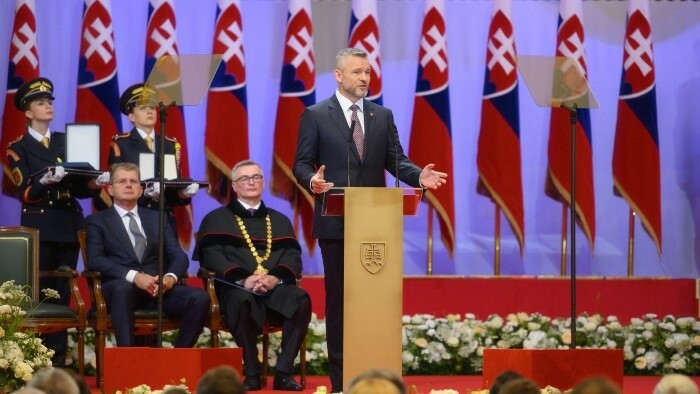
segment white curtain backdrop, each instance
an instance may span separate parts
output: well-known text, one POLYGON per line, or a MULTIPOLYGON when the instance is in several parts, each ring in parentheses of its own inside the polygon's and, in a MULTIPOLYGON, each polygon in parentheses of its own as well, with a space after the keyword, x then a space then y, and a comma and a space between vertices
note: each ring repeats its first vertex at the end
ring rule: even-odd
MULTIPOLYGON (((661 170, 663 230, 663 257, 658 259, 654 245, 637 223, 636 276, 698 277, 700 266, 700 175, 700 143, 695 119, 700 78, 700 2, 652 1, 650 5, 656 72, 661 170)), ((439 226, 435 226, 435 275, 489 275, 493 273, 494 204, 476 193, 476 150, 479 127, 487 33, 493 3, 482 0, 446 1, 454 165, 449 181, 455 184, 457 250, 452 261, 440 243, 439 226)), ((589 81, 602 108, 591 111, 596 201, 597 231, 595 250, 591 250, 582 232, 577 232, 577 262, 579 275, 602 276, 625 276, 626 270, 628 205, 612 194, 612 154, 622 62, 626 7, 625 1, 583 1, 589 81)), ((502 273, 508 275, 559 275, 561 206, 544 195, 550 109, 535 106, 521 78, 520 100, 525 220, 525 253, 522 259, 506 221, 502 221, 502 273)), ((287 1, 242 1, 246 64, 251 158, 261 163, 269 176, 287 8, 287 1)), ((424 1, 380 0, 378 6, 385 105, 393 110, 405 151, 408 147, 424 1)), ((38 43, 41 74, 55 82, 55 118, 51 128, 62 131, 74 118, 83 0, 37 0, 38 43)), ((120 90, 143 79, 148 0, 111 0, 120 90)), ((331 73, 335 55, 347 42, 351 1, 313 1, 314 40, 317 70, 317 100, 330 96, 336 87, 331 73)), ((554 55, 559 1, 514 0, 512 5, 518 54, 554 55)), ((202 54, 211 53, 216 0, 174 0, 180 54, 202 54)), ((420 216, 405 219, 404 271, 408 275, 425 274, 427 210, 423 203, 420 216)), ((205 164, 203 141, 206 104, 185 108, 191 176, 204 180, 205 164)), ((16 1, 0 0, 0 110, 5 97, 10 39, 16 1)), ((19 225, 20 204, 4 195, 0 199, 0 226, 19 225)), ((219 205, 202 191, 193 199, 195 231, 204 215, 219 205)), ((312 257, 305 252, 305 274, 320 274, 323 270, 319 251, 312 257)), ((267 193, 263 196, 266 204, 291 215, 288 203, 267 193)), ((195 272, 198 264, 192 263, 190 271, 195 272)), ((123 118, 125 130, 129 119, 123 118)))

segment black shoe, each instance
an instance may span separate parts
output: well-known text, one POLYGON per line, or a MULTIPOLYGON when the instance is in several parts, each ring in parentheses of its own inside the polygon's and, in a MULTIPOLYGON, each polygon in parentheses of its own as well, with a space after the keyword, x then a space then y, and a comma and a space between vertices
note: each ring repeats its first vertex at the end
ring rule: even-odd
POLYGON ((258 391, 262 389, 261 379, 260 375, 252 375, 250 376, 246 376, 243 382, 244 389, 247 391, 258 391))
POLYGON ((296 382, 292 376, 285 374, 277 373, 274 378, 273 390, 292 391, 303 391, 303 387, 298 383, 296 382))
POLYGON ((336 386, 332 387, 331 392, 332 393, 342 393, 343 391, 342 387, 334 387, 336 386))

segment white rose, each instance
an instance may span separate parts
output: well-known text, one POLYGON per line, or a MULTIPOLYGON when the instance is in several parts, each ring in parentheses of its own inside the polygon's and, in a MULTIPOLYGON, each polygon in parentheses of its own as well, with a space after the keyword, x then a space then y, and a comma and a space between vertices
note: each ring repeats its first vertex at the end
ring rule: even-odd
POLYGON ((635 359, 635 363, 634 363, 636 368, 641 370, 646 368, 647 366, 647 362, 646 358, 642 357, 637 357, 639 358, 635 359))
POLYGON ((496 315, 493 318, 489 319, 487 323, 486 323, 489 328, 496 329, 500 329, 503 325, 504 321, 503 320, 500 316, 496 315))
POLYGON ((479 346, 476 350, 476 352, 477 356, 482 357, 483 357, 484 348, 483 346, 479 346))
POLYGON ((561 338, 563 343, 569 345, 567 344, 571 344, 572 337, 571 330, 565 330, 562 334, 561 338))
POLYGON ((596 330, 597 326, 597 324, 589 321, 584 324, 584 330, 590 332, 592 332, 596 330))
POLYGON ((424 338, 418 338, 414 340, 414 344, 419 347, 422 348, 426 348, 428 344, 427 340, 424 338))
POLYGON ((510 344, 508 341, 504 340, 499 340, 496 345, 497 347, 502 349, 506 349, 510 348, 510 344))
POLYGON ((654 323, 650 322, 645 322, 643 325, 644 329, 647 330, 653 330, 655 327, 654 323))
POLYGON ((692 343, 693 341, 693 346, 700 347, 700 335, 695 335, 693 338, 692 343))
POLYGON ((448 338, 447 337, 446 343, 448 346, 453 347, 457 347, 460 343, 459 339, 453 336, 452 336, 448 338))
POLYGON ((533 331, 539 330, 541 327, 541 325, 537 323, 531 322, 530 321, 527 325, 528 330, 533 331))
POLYGON ((10 305, 4 304, 5 305, 0 305, 0 314, 8 314, 12 312, 12 308, 10 305))

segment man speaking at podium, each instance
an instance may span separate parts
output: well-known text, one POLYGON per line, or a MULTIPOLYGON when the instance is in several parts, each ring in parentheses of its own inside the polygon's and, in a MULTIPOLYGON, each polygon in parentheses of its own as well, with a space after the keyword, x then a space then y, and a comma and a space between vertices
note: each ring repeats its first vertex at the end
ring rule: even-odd
POLYGON ((324 264, 326 299, 326 317, 329 371, 333 392, 341 392, 343 381, 343 361, 344 223, 342 216, 322 216, 323 194, 332 187, 385 187, 384 169, 410 186, 436 189, 446 182, 447 174, 433 170, 434 164, 429 164, 422 170, 406 157, 401 146, 391 110, 364 99, 368 92, 371 70, 366 51, 354 48, 340 50, 336 58, 334 75, 339 87, 331 97, 305 109, 300 121, 296 155, 293 172, 297 182, 315 197, 313 236, 318 239, 324 264))

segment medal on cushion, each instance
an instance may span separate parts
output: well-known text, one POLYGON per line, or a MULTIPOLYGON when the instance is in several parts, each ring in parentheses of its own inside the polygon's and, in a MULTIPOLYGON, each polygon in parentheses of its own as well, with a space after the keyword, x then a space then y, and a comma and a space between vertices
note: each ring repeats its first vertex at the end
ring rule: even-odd
POLYGON ((272 243, 272 237, 271 222, 269 214, 266 217, 266 221, 267 235, 265 256, 260 257, 257 250, 254 245, 241 218, 237 215, 235 215, 236 221, 257 264, 254 274, 267 274, 268 270, 261 265, 270 258, 272 243))

